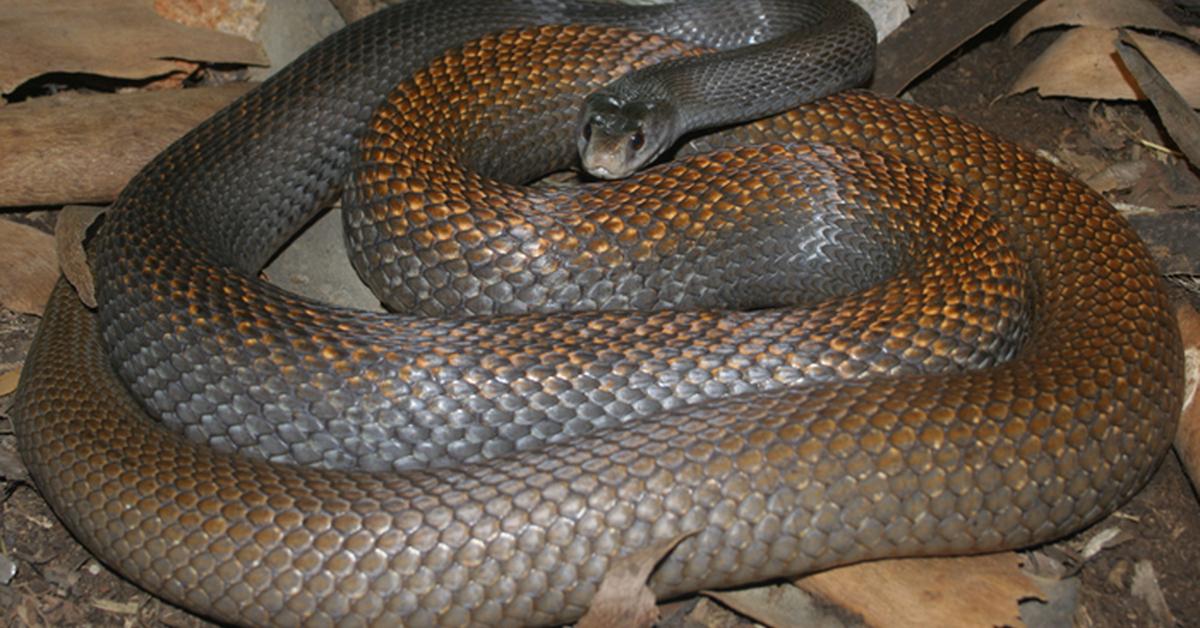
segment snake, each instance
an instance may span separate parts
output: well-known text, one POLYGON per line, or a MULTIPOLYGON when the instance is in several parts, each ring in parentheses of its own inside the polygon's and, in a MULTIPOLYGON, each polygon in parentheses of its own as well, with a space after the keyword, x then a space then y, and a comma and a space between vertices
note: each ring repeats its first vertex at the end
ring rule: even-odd
POLYGON ((1169 446, 1183 387, 1181 345, 1162 280, 1143 242, 1101 196, 1046 160, 969 123, 923 106, 842 88, 868 74, 874 33, 862 10, 843 0, 682 3, 638 8, 570 0, 412 0, 351 24, 169 147, 129 182, 90 245, 100 307, 92 313, 60 281, 29 353, 11 414, 22 456, 38 489, 75 536, 106 564, 149 592, 222 622, 249 625, 528 625, 570 622, 587 610, 606 572, 623 557, 682 536, 647 582, 659 598, 795 575, 871 559, 978 553, 1031 546, 1073 533, 1115 509, 1144 484, 1169 446), (350 257, 394 313, 339 309, 278 289, 258 276, 264 263, 342 189, 350 257), (596 178, 578 185, 525 185, 532 179, 583 163, 596 178), (722 111, 704 114, 695 97, 722 111))

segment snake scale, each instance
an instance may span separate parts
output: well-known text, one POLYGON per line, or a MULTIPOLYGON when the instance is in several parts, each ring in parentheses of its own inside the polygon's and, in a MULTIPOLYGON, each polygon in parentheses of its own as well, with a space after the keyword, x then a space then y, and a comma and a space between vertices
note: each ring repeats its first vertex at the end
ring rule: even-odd
POLYGON ((39 489, 76 536, 107 564, 153 593, 217 619, 238 624, 541 624, 569 621, 583 613, 614 558, 689 531, 649 581, 658 596, 750 582, 880 557, 981 552, 1032 545, 1072 532, 1108 513, 1143 484, 1169 445, 1182 387, 1181 345, 1156 268, 1136 235, 1097 194, 1029 152, 945 114, 863 93, 839 94, 693 140, 671 160, 622 180, 562 188, 519 185, 575 159, 582 96, 633 67, 690 54, 693 46, 732 50, 760 41, 771 64, 727 53, 732 74, 697 66, 729 108, 773 100, 721 79, 751 67, 761 87, 827 91, 863 62, 863 16, 843 2, 697 2, 637 9, 562 0, 413 0, 347 27, 163 152, 123 192, 92 247, 100 308, 90 313, 60 283, 29 356, 12 415, 22 454, 39 489), (389 315, 339 310, 286 293, 255 278, 264 262, 347 180, 347 237, 361 247, 355 261, 400 311, 389 315))

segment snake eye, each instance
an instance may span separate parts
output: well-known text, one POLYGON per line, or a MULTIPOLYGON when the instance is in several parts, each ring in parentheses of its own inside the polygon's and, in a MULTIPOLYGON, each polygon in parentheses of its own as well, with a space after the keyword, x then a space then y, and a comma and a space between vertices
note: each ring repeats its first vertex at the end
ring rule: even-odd
POLYGON ((584 125, 582 132, 582 136, 585 141, 589 141, 591 137, 592 133, 592 125, 591 120, 584 125))
POLYGON ((640 150, 645 144, 645 136, 643 130, 637 130, 630 139, 630 145, 633 150, 636 151, 640 150))

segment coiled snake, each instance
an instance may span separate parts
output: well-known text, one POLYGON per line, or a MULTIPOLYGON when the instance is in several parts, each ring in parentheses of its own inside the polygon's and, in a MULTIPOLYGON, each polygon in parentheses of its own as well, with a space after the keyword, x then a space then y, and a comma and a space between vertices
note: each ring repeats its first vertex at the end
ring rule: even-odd
POLYGON ((871 43, 863 44, 863 15, 842 2, 695 2, 642 10, 570 1, 414 0, 352 25, 166 150, 125 189, 93 246, 99 315, 90 314, 62 286, 54 293, 24 373, 13 415, 21 450, 34 479, 54 509, 87 547, 134 582, 168 599, 230 623, 527 624, 569 621, 585 609, 613 558, 688 530, 697 532, 660 564, 650 583, 659 595, 757 581, 876 557, 964 553, 1028 546, 1073 531, 1108 513, 1146 480, 1168 445, 1182 390, 1181 346, 1154 263, 1130 228, 1096 194, 1046 162, 973 126, 914 105, 858 94, 835 96, 693 141, 679 158, 626 179, 571 188, 525 188, 516 183, 570 164, 578 140, 588 159, 606 169, 612 152, 587 157, 590 135, 637 154, 654 139, 604 118, 623 106, 619 98, 592 98, 596 111, 576 116, 583 95, 631 66, 677 55, 688 46, 617 27, 643 28, 707 47, 771 41, 760 58, 727 54, 723 74, 699 65, 702 78, 676 83, 668 98, 703 84, 718 108, 780 103, 719 77, 752 76, 759 85, 801 88, 801 99, 856 79, 871 43), (355 262, 388 294, 396 315, 343 311, 281 292, 254 277, 271 253, 329 199, 350 171, 348 237, 362 246, 355 262), (568 22, 615 27, 502 29, 568 22), (154 426, 146 410, 185 436, 154 426), (583 53, 611 49, 614 62, 583 53))

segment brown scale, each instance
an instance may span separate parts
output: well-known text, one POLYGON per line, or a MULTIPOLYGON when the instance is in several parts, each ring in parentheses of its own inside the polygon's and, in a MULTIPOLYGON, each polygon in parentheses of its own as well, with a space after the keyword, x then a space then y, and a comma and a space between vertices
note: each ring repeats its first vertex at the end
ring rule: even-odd
MULTIPOLYGON (((397 153, 384 140, 358 177, 383 198, 366 212, 412 232, 414 257, 439 260, 452 254, 521 274, 520 258, 567 252, 532 274, 571 270, 584 258, 612 267, 666 259, 688 241, 759 225, 745 215, 775 216, 772 203, 814 180, 848 200, 842 212, 881 211, 902 235, 889 253, 908 263, 893 280, 797 311, 562 313, 504 320, 502 328, 472 319, 405 323, 417 347, 409 357, 380 337, 342 339, 335 331, 389 329, 395 323, 304 308, 199 263, 179 291, 194 299, 227 294, 239 305, 206 314, 180 306, 170 324, 206 330, 200 314, 244 320, 244 335, 212 342, 245 343, 296 372, 284 347, 343 372, 364 361, 353 385, 405 388, 408 373, 418 394, 454 371, 484 396, 528 393, 532 404, 569 392, 608 356, 620 359, 579 396, 615 403, 643 377, 670 382, 672 364, 695 364, 676 375, 718 385, 740 367, 778 363, 817 375, 875 376, 774 390, 684 406, 545 446, 444 468, 399 473, 306 469, 219 454, 155 427, 110 370, 94 319, 60 285, 29 358, 13 419, 38 486, 85 544, 137 583, 215 617, 244 623, 517 624, 571 621, 585 609, 613 558, 686 531, 698 531, 665 559, 650 580, 659 595, 758 581, 871 558, 988 551, 1039 543, 1077 530, 1113 509, 1143 484, 1170 442, 1183 384, 1180 343, 1155 266, 1135 234, 1099 196, 1051 165, 975 127, 918 106, 849 93, 698 142, 695 148, 720 148, 619 182, 569 191, 527 192, 429 157, 452 136, 447 126, 397 153), (728 142, 782 137, 833 145, 726 149, 728 142), (998 355, 961 357, 966 342, 991 337, 998 355), (503 202, 465 222, 468 206, 503 202), (522 244, 507 236, 511 229, 541 234, 522 244), (805 341, 820 348, 815 359, 796 357, 805 341), (567 209, 546 210, 542 198, 567 199, 567 209), (700 186, 706 176, 727 187, 721 193, 700 186), (315 319, 344 330, 312 331, 315 319), (1024 331, 1010 346, 994 336, 1024 331), (378 355, 403 363, 391 372, 378 355)), ((483 40, 413 79, 416 96, 455 102, 433 85, 516 41, 531 55, 568 59, 613 37, 654 48, 654 39, 590 29, 509 34, 483 40)), ((407 134, 384 110, 376 130, 407 134)), ((309 382, 316 390, 340 385, 324 371, 309 382)), ((485 91, 521 99, 522 90, 502 83, 485 91)), ((425 279, 436 293, 452 270, 425 279)), ((169 257, 144 262, 178 274, 169 257)), ((668 393, 689 395, 685 380, 668 393)), ((537 174, 516 167, 505 176, 537 174)))

